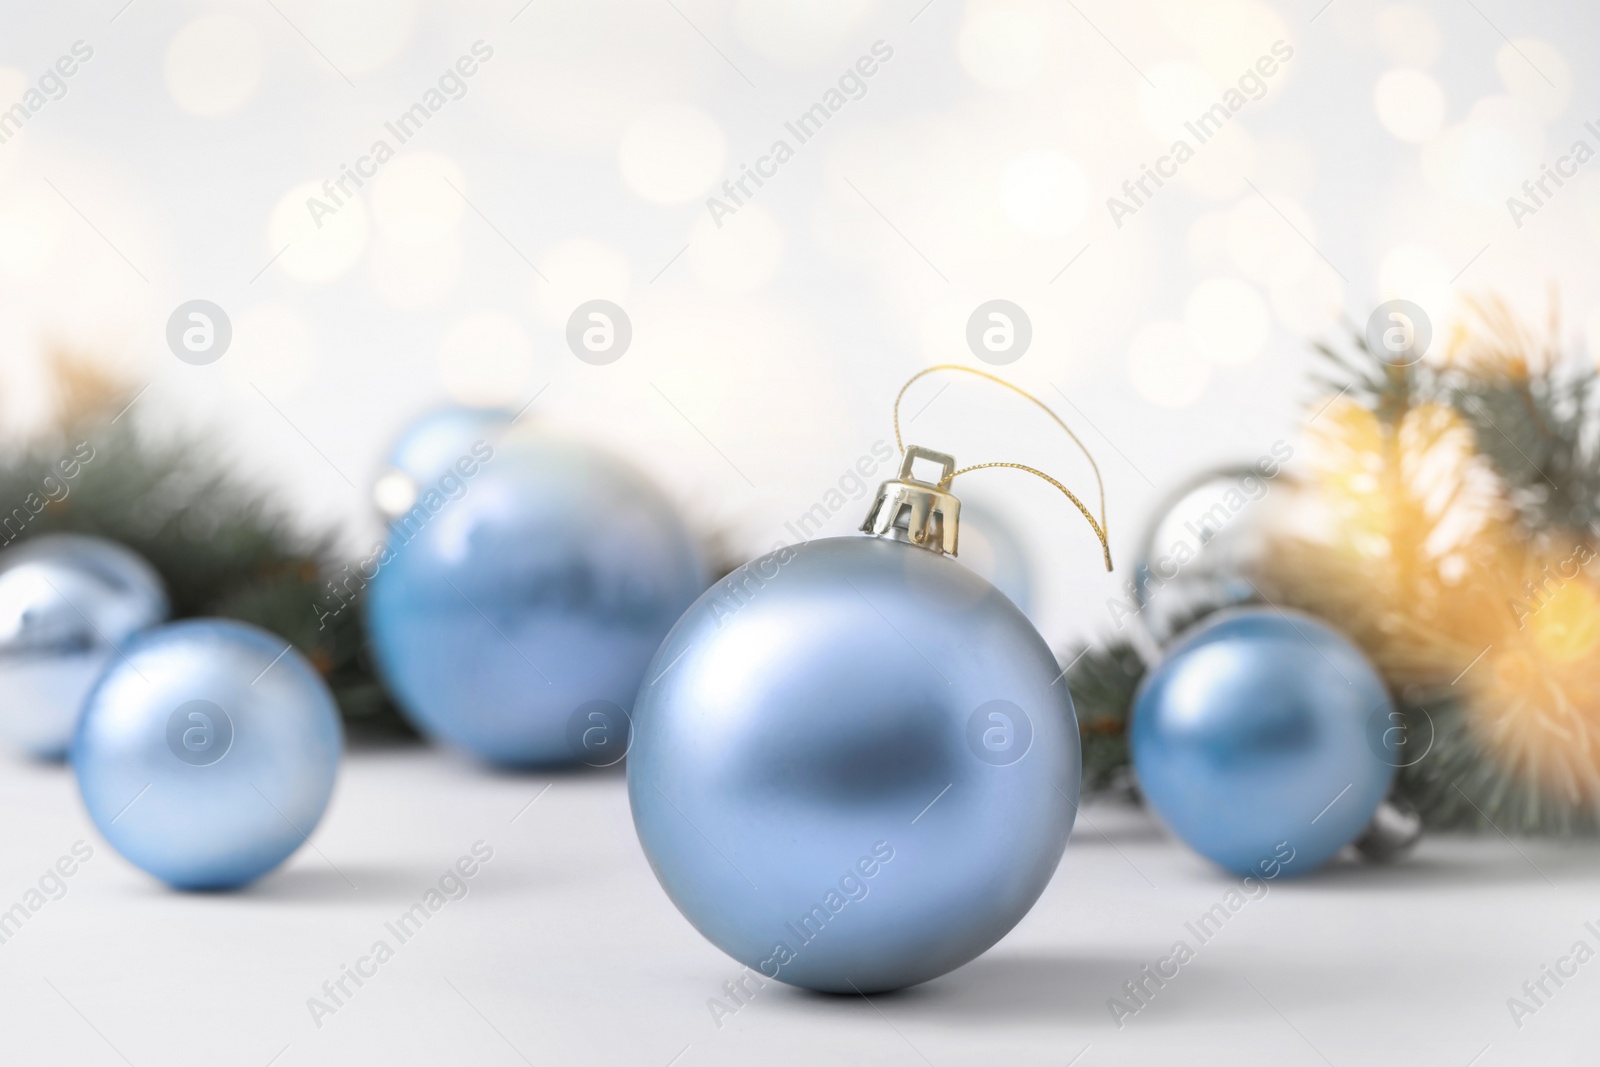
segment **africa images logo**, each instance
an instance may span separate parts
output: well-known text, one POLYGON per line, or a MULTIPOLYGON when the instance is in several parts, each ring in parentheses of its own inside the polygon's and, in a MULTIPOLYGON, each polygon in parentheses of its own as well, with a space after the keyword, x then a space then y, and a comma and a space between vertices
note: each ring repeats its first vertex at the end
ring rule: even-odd
POLYGON ((169 715, 166 731, 166 738, 169 749, 179 760, 192 766, 203 767, 219 762, 231 749, 234 737, 233 723, 226 711, 212 701, 200 699, 186 701, 169 715))

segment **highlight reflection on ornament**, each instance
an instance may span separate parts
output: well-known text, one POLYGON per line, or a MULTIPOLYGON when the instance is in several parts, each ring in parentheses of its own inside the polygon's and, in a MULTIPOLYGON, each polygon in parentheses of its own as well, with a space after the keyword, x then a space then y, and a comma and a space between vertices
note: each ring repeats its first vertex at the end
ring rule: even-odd
POLYGON ((0 689, 4 702, 0 720, 7 740, 29 755, 43 759, 62 759, 71 743, 85 699, 96 679, 132 635, 167 618, 168 604, 162 581, 154 569, 135 553, 111 541, 81 535, 54 534, 37 537, 0 553, 0 689))
POLYGON ((459 465, 480 457, 484 444, 491 446, 512 424, 515 414, 504 409, 449 406, 430 411, 408 425, 391 448, 387 467, 374 483, 372 495, 380 513, 392 522, 410 511, 425 491, 438 488, 442 479, 462 477, 459 465))

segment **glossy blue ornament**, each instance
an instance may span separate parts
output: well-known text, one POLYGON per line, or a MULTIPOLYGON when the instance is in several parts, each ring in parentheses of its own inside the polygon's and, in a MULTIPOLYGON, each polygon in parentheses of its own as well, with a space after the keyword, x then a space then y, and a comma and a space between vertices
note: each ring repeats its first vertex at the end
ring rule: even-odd
POLYGON ((1216 614, 1183 637, 1142 684, 1136 698, 1130 730, 1131 757, 1143 794, 1162 822, 1196 851, 1237 874, 1305 874, 1327 861, 1366 828, 1391 784, 1399 759, 1389 730, 1393 708, 1382 680, 1351 641, 1305 613, 1260 609, 1235 609, 1216 614))
POLYGON ((97 678, 131 635, 166 619, 169 608, 163 585, 157 572, 138 555, 114 542, 82 535, 54 534, 32 539, 0 553, 0 726, 10 743, 35 758, 62 760, 70 746, 85 699, 97 678))
POLYGON ((631 467, 590 446, 530 428, 503 436, 466 479, 458 498, 439 497, 435 511, 416 510, 392 524, 387 550, 369 590, 369 628, 380 669, 407 715, 426 735, 496 763, 512 765, 613 764, 623 758, 630 734, 628 717, 649 659, 678 616, 704 588, 705 578, 696 540, 667 498, 631 467))
POLYGON ((680 620, 652 662, 635 711, 636 739, 628 761, 629 794, 640 842, 667 895, 692 924, 723 951, 768 978, 821 991, 870 993, 925 982, 970 961, 1003 937, 1039 898, 1062 856, 1075 816, 1081 757, 1072 703, 1055 658, 1022 612, 993 586, 946 554, 955 549, 956 500, 932 485, 908 478, 911 455, 954 462, 913 447, 898 481, 885 483, 868 523, 878 535, 832 538, 778 550, 741 567, 706 592, 680 620))
POLYGON ((244 885, 276 867, 301 845, 323 814, 333 789, 342 745, 342 730, 333 697, 309 662, 279 636, 238 621, 194 618, 154 629, 133 639, 91 692, 72 750, 72 762, 89 816, 117 851, 138 867, 180 889, 219 889, 244 885))
POLYGON ((509 429, 516 415, 504 409, 461 406, 447 406, 430 411, 408 424, 391 448, 385 468, 373 486, 374 500, 380 512, 391 521, 410 511, 428 489, 441 489, 450 493, 454 482, 461 480, 463 468, 476 465, 486 445, 490 447, 509 429))

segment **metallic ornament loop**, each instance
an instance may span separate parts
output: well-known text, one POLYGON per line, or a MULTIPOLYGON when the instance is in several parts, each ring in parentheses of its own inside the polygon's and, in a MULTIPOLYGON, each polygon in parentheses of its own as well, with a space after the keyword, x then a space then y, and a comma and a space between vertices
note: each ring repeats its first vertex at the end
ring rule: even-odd
POLYGON ((943 488, 953 475, 957 463, 950 455, 913 445, 906 448, 897 479, 885 481, 879 487, 876 498, 861 527, 861 531, 953 556, 957 556, 960 504, 958 499, 943 488), (940 464, 943 473, 939 483, 925 482, 914 477, 912 470, 915 459, 923 459, 940 464))
POLYGON ((945 364, 928 368, 912 376, 901 388, 894 401, 892 414, 897 447, 904 454, 907 450, 900 431, 899 406, 905 394, 915 382, 928 375, 940 371, 955 371, 970 374, 996 384, 1025 398, 1042 410, 1070 437, 1087 459, 1095 475, 1099 494, 1100 514, 1098 521, 1084 503, 1061 482, 1043 471, 1024 464, 999 461, 982 463, 951 471, 943 477, 938 488, 947 488, 951 481, 962 474, 989 468, 1007 468, 1021 470, 1043 479, 1061 492, 1070 500, 1089 523, 1102 547, 1107 572, 1113 569, 1108 537, 1103 479, 1094 458, 1079 438, 1055 412, 1032 394, 994 375, 961 365, 945 364))

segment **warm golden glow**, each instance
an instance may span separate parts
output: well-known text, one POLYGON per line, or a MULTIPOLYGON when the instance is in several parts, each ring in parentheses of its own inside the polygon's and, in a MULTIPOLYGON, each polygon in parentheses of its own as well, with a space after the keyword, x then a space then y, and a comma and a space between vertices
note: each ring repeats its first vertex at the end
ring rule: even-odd
POLYGON ((1455 411, 1441 404, 1423 404, 1406 413, 1391 438, 1374 413, 1347 400, 1338 400, 1316 420, 1310 432, 1315 491, 1338 522, 1329 532, 1329 542, 1367 558, 1387 558, 1412 528, 1428 528, 1432 534, 1415 546, 1430 558, 1441 559, 1467 539, 1480 532, 1495 510, 1494 497, 1479 469, 1472 430, 1455 411), (1388 478, 1398 479, 1399 486, 1385 484, 1388 478))
MULTIPOLYGON (((1419 403, 1407 410, 1382 412, 1346 397, 1334 401, 1307 428, 1308 486, 1324 517, 1314 539, 1284 542, 1270 563, 1272 584, 1283 601, 1330 619, 1359 644, 1395 688, 1415 684, 1462 697, 1463 718, 1488 760, 1560 805, 1600 805, 1600 561, 1600 552, 1577 533, 1538 541, 1519 522, 1502 483, 1477 447, 1476 431, 1464 415, 1442 403, 1419 403)), ((1551 355, 1490 304, 1477 312, 1493 328, 1468 331, 1450 339, 1444 362, 1455 371, 1515 385, 1545 371, 1551 355)))
POLYGON ((1600 639, 1600 599, 1587 584, 1569 582, 1552 595, 1526 622, 1532 644, 1544 660, 1554 664, 1573 664, 1594 654, 1600 639))
MULTIPOLYGON (((1592 804, 1600 799, 1600 675, 1591 658, 1565 663, 1550 662, 1531 644, 1487 656, 1481 684, 1472 689, 1470 725, 1487 754, 1507 771, 1555 799, 1572 804, 1592 804)), ((1591 634, 1598 621, 1591 617, 1587 624, 1591 634)))

